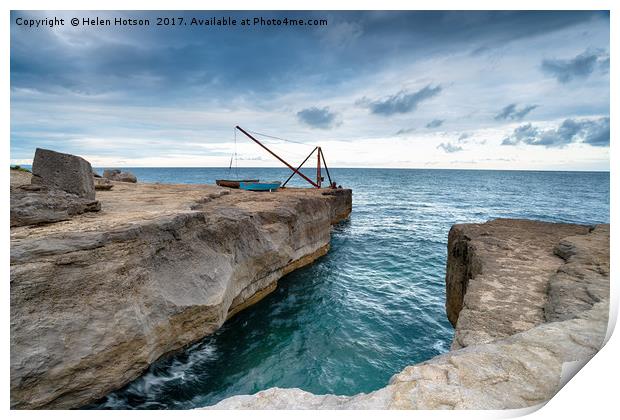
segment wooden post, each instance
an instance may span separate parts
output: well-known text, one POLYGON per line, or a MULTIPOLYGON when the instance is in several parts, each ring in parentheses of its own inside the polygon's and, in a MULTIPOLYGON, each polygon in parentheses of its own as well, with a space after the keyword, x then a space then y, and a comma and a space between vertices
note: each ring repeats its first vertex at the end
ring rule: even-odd
POLYGON ((320 188, 321 186, 321 147, 318 147, 317 154, 317 187, 320 188))

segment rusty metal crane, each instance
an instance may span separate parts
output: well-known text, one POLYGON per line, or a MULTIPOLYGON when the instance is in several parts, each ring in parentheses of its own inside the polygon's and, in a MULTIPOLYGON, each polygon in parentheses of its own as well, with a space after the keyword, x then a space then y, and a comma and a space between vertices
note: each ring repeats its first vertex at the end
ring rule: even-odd
POLYGON ((292 178, 296 174, 316 188, 321 188, 322 181, 324 180, 321 173, 321 161, 329 180, 329 188, 336 188, 336 183, 332 179, 323 154, 321 147, 316 146, 297 168, 294 167, 274 152, 244 129, 237 125, 235 128, 241 132, 268 152, 286 166, 293 172, 289 177, 282 185, 283 188, 292 178), (317 155, 317 163, 316 182, 312 180, 301 172, 300 169, 316 151, 317 155))

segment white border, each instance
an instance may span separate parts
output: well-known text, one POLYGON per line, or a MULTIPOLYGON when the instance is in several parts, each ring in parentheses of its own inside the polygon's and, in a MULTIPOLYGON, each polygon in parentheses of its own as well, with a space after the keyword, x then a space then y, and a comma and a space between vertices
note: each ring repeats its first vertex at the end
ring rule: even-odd
MULTIPOLYGON (((276 0, 252 1, 232 0, 213 2, 191 0, 177 0, 173 2, 124 0, 90 1, 87 9, 84 1, 69 0, 61 1, 26 0, 21 1, 10 0, 2 2, 5 9, 2 36, 5 57, 1 71, 3 83, 2 90, 6 105, 2 116, 4 131, 5 166, 9 165, 10 147, 10 86, 9 63, 10 39, 9 10, 256 10, 503 10, 610 10, 611 28, 610 53, 611 59, 611 99, 610 108, 612 145, 618 140, 618 127, 614 118, 618 98, 617 83, 616 55, 618 51, 618 30, 620 22, 616 15, 619 2, 596 0, 587 1, 513 0, 499 1, 479 0, 461 1, 455 0, 399 1, 393 0, 348 2, 333 0, 298 1, 293 4, 289 1, 276 0)), ((569 418, 599 417, 610 418, 616 410, 619 345, 616 333, 606 345, 547 405, 532 413, 531 418, 539 419, 556 417, 569 418)), ((87 412, 88 417, 97 418, 106 416, 144 418, 179 416, 236 419, 242 416, 260 419, 309 418, 319 416, 346 418, 372 418, 376 416, 395 418, 456 418, 460 419, 481 418, 505 418, 526 414, 532 410, 496 411, 418 412, 396 411, 300 412, 271 411, 253 412, 220 411, 114 412, 87 412)), ((2 179, 5 222, 1 227, 5 239, 2 245, 4 298, 5 302, 4 320, 1 325, 3 339, 2 391, 5 410, 9 411, 9 317, 10 313, 9 296, 9 192, 8 171, 0 171, 2 179)), ((615 324, 618 308, 617 278, 614 261, 618 261, 618 234, 614 212, 618 207, 618 172, 611 170, 611 223, 612 299, 610 324, 615 324)), ((57 418, 82 418, 86 413, 82 411, 10 411, 8 415, 18 418, 44 417, 57 418)), ((610 152, 611 168, 618 162, 617 147, 612 146, 610 152)))

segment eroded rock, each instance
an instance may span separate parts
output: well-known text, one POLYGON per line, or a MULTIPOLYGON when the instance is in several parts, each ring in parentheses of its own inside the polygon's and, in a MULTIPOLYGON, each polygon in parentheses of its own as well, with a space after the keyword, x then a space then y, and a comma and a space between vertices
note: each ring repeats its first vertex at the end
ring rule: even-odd
POLYGON ((11 170, 10 175, 11 182, 10 187, 10 223, 11 227, 51 223, 65 221, 76 215, 88 212, 99 211, 101 207, 99 201, 77 196, 53 187, 31 183, 33 176, 29 173, 11 170))
POLYGON ((120 170, 116 169, 106 169, 103 173, 103 178, 105 178, 113 181, 133 183, 137 183, 137 177, 130 172, 124 172, 120 170))
POLYGON ((586 235, 589 231, 589 226, 550 223, 527 220, 499 219, 480 224, 454 225, 449 233, 446 284, 446 310, 449 319, 456 328, 452 348, 455 349, 496 340, 527 330, 545 322, 543 309, 547 301, 547 289, 551 278, 566 261, 556 255, 554 250, 563 238, 572 235, 586 235), (464 269, 455 270, 456 266, 464 269))
POLYGON ((94 178, 94 180, 95 190, 102 191, 108 191, 112 189, 114 185, 109 179, 98 177, 99 178, 94 178))
POLYGON ((49 187, 51 189, 58 189, 79 196, 77 197, 95 200, 95 191, 92 173, 92 168, 89 162, 78 156, 53 151, 45 149, 37 148, 35 152, 32 168, 33 177, 32 183, 49 187))
POLYGON ((50 223, 68 220, 73 216, 87 212, 95 212, 100 210, 101 206, 98 201, 77 196, 58 189, 51 189, 44 186, 32 185, 34 186, 24 186, 11 189, 10 223, 11 227, 50 223))
POLYGON ((76 408, 92 402, 121 387, 138 376, 160 356, 179 349, 217 330, 228 317, 274 290, 279 277, 325 254, 329 247, 331 224, 339 221, 349 196, 322 196, 320 191, 289 189, 267 194, 227 190, 214 186, 116 183, 114 189, 101 195, 102 211, 95 218, 82 214, 60 224, 11 228, 11 408, 76 408))
POLYGON ((545 321, 559 321, 573 318, 578 314, 589 309, 596 303, 609 300, 610 291, 609 286, 609 237, 609 225, 598 225, 587 235, 579 235, 563 238, 553 251, 563 259, 564 263, 551 278, 547 291, 548 299, 545 309, 545 321))

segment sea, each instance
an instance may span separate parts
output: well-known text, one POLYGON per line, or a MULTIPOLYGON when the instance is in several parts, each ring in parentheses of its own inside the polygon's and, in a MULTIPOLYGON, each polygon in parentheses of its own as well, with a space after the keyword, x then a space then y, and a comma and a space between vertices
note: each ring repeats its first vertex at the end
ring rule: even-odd
MULTIPOLYGON (((610 181, 609 172, 575 172, 332 168, 329 175, 337 184, 353 190, 353 210, 349 219, 333 227, 331 248, 328 254, 313 263, 282 278, 276 290, 261 301, 230 319, 218 331, 178 353, 158 360, 141 377, 86 408, 107 409, 188 409, 211 405, 233 395, 252 394, 271 387, 298 388, 317 394, 351 395, 370 392, 386 385, 391 377, 406 367, 448 351, 453 337, 453 329, 445 315, 445 275, 448 232, 453 224, 482 222, 496 218, 524 218, 555 222, 590 224, 609 223, 610 181)), ((257 178, 263 180, 285 180, 291 171, 272 168, 240 168, 233 174, 226 168, 126 168, 138 177, 139 182, 180 183, 212 183, 219 178, 257 178)), ((296 176, 289 185, 310 186, 296 176)), ((317 175, 309 170, 307 176, 317 175)))

